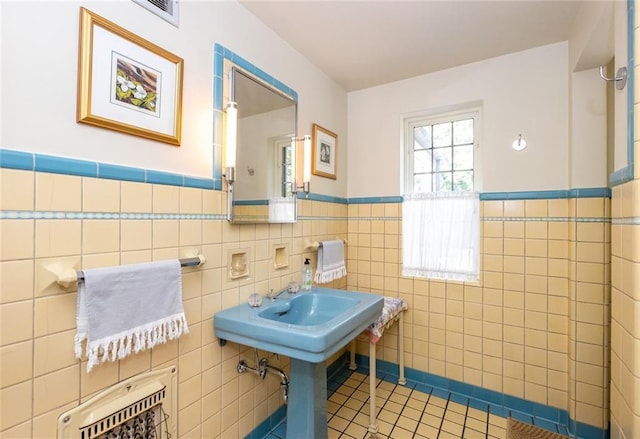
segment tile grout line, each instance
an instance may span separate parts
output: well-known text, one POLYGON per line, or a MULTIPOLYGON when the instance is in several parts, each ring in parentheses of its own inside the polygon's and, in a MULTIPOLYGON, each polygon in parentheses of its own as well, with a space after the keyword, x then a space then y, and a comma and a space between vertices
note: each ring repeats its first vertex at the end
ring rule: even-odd
MULTIPOLYGON (((421 423, 422 419, 424 416, 426 408, 431 397, 432 387, 428 394, 427 392, 427 397, 425 403, 425 404, 421 412, 421 414, 418 420, 418 426, 416 427, 416 431, 414 431, 414 437, 418 434, 417 431, 421 423)), ((415 391, 415 386, 410 395, 415 391)))

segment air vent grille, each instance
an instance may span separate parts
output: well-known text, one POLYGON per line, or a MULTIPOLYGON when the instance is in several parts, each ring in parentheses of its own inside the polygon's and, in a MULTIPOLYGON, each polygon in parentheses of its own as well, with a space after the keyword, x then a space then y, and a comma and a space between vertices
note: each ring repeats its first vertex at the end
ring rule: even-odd
POLYGON ((178 10, 178 0, 133 0, 133 1, 156 15, 177 27, 178 27, 178 21, 179 17, 178 10))

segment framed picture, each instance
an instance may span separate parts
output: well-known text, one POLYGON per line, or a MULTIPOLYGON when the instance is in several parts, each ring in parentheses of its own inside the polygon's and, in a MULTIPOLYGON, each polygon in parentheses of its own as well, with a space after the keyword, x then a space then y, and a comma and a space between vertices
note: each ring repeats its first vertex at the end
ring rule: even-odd
POLYGON ((77 121, 175 145, 180 145, 183 71, 183 59, 169 52, 84 8, 80 8, 79 70, 78 75, 77 121))
POLYGON ((336 134, 313 123, 312 138, 312 174, 334 179, 336 179, 337 138, 336 134))

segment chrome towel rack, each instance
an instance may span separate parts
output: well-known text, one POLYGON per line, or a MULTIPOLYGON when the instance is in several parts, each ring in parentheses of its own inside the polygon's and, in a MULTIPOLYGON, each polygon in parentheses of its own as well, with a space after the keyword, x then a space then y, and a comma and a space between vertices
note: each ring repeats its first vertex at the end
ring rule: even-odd
MULTIPOLYGON (((72 269, 68 269, 63 272, 58 274, 58 277, 56 283, 64 288, 68 288, 72 283, 80 282, 84 282, 84 275, 83 271, 76 271, 72 269)), ((198 256, 187 258, 183 258, 179 259, 181 267, 197 267, 201 266, 206 262, 206 258, 202 255, 196 255, 198 256)))

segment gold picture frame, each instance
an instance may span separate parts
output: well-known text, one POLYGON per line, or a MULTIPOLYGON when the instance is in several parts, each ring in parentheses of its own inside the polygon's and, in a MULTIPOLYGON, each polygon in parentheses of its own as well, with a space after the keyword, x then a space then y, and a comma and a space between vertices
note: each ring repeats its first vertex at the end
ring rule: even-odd
POLYGON ((316 124, 313 124, 312 137, 312 174, 336 180, 337 141, 338 135, 316 124))
POLYGON ((78 73, 77 122, 88 124, 179 146, 181 138, 181 115, 184 60, 179 57, 82 7, 80 11, 80 27, 78 73))

